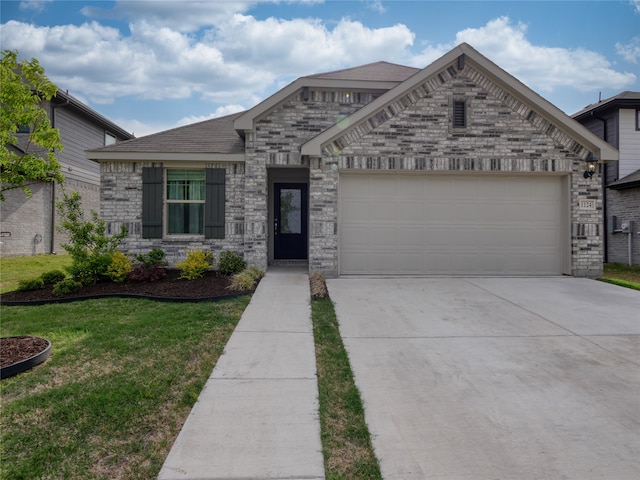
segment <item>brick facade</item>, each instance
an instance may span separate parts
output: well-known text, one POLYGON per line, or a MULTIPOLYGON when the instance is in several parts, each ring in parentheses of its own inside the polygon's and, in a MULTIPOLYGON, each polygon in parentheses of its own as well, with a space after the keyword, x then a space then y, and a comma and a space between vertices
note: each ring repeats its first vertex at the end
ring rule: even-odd
POLYGON ((152 163, 102 161, 102 214, 113 232, 124 222, 131 230, 123 246, 132 253, 142 253, 154 247, 162 247, 173 264, 183 258, 187 249, 201 248, 211 250, 231 249, 243 253, 248 264, 267 269, 270 247, 269 180, 276 169, 308 169, 309 197, 309 270, 332 276, 339 272, 338 197, 341 173, 351 171, 402 172, 426 175, 446 172, 450 174, 562 176, 566 192, 566 273, 578 276, 598 277, 602 272, 602 195, 599 172, 587 180, 583 176, 588 150, 552 121, 543 107, 533 108, 472 66, 453 62, 370 114, 368 108, 386 92, 381 89, 351 88, 329 85, 298 88, 254 118, 251 129, 244 128, 244 163, 223 164, 227 170, 226 237, 222 240, 205 240, 201 237, 149 240, 141 238, 141 170, 152 163), (321 145, 321 155, 301 155, 301 146, 325 132, 337 128, 340 132, 321 145), (464 128, 454 128, 451 121, 453 101, 465 101, 468 120, 464 128), (366 119, 351 125, 353 113, 368 111, 366 119))
MULTIPOLYGON (((640 187, 631 188, 616 190, 608 189, 608 212, 610 216, 616 216, 618 230, 622 221, 633 221, 633 228, 631 234, 631 244, 632 250, 631 259, 632 265, 640 265, 640 225, 640 187)), ((621 232, 614 232, 610 231, 607 233, 608 249, 608 262, 627 264, 629 263, 629 235, 621 232)))
POLYGON ((110 234, 119 232, 122 224, 126 226, 128 234, 121 245, 122 250, 132 255, 147 253, 154 248, 162 248, 166 255, 166 260, 172 265, 185 259, 188 251, 200 249, 207 251, 219 252, 223 250, 231 250, 243 254, 244 229, 245 165, 241 163, 203 163, 201 168, 222 168, 226 169, 225 208, 225 238, 220 240, 205 239, 201 236, 167 236, 161 239, 147 239, 142 237, 142 167, 163 166, 163 162, 101 162, 102 189, 101 216, 104 220, 110 234))

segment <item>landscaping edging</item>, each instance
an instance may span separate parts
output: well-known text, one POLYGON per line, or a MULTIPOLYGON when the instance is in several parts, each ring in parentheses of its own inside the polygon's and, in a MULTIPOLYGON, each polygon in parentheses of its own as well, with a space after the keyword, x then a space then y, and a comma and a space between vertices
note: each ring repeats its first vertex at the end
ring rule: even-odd
MULTIPOLYGON (((3 379, 11 377, 30 369, 44 362, 51 354, 51 342, 47 339, 41 339, 47 341, 47 347, 41 352, 28 358, 4 367, 0 368, 0 379, 3 379)), ((9 338, 16 338, 14 337, 6 337, 9 338)))
POLYGON ((155 296, 136 294, 105 294, 85 296, 68 297, 57 299, 50 299, 38 301, 4 301, 0 299, 0 305, 11 306, 35 306, 48 304, 67 303, 78 301, 107 298, 135 298, 146 299, 163 302, 171 302, 182 303, 191 302, 195 303, 202 302, 213 302, 235 298, 253 293, 253 291, 246 291, 222 296, 191 298, 182 298, 155 296))

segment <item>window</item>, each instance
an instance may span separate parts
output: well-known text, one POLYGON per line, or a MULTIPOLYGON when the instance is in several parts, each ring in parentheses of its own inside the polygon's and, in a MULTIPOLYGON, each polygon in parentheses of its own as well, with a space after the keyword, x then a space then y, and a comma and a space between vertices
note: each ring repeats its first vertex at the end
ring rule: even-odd
POLYGON ((453 105, 453 128, 466 128, 466 102, 463 100, 454 100, 453 105))
POLYGON ((106 146, 115 144, 117 140, 115 135, 105 131, 105 135, 104 144, 106 146))
POLYGON ((17 133, 31 133, 31 127, 28 125, 19 125, 18 128, 17 133))
POLYGON ((636 130, 640 130, 640 109, 637 109, 636 112, 636 130))
POLYGON ((204 234, 205 183, 205 170, 175 170, 171 169, 166 172, 167 234, 204 234))
POLYGON ((142 168, 142 238, 161 238, 165 235, 202 235, 206 238, 221 239, 225 237, 225 182, 226 172, 224 168, 190 169, 165 169, 161 166, 142 168))

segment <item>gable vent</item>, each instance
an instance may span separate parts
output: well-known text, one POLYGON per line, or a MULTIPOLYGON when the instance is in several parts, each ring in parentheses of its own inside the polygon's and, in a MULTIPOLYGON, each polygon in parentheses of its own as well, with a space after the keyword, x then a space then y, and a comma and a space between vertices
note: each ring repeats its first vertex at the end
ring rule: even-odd
POLYGON ((466 105, 465 101, 461 100, 454 100, 453 105, 453 128, 466 128, 466 105))

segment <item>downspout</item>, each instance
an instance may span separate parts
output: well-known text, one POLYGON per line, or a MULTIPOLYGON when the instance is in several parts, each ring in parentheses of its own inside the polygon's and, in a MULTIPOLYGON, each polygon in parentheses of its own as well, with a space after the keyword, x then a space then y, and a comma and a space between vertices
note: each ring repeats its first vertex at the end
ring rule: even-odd
MULTIPOLYGON (((603 163, 603 173, 601 177, 602 196, 603 208, 603 236, 602 234, 603 242, 603 263, 608 263, 608 243, 607 200, 606 190, 607 168, 607 163, 603 163)), ((603 140, 607 142, 607 125, 606 120, 598 116, 591 112, 593 118, 602 122, 603 132, 603 140)))
MULTIPOLYGON (((56 210, 55 206, 56 182, 51 182, 51 211, 50 234, 50 247, 49 245, 50 254, 55 254, 55 214, 56 210)), ((52 101, 51 105, 51 124, 52 128, 56 128, 55 126, 56 108, 61 107, 67 106, 70 102, 67 96, 66 102, 58 105, 54 105, 52 101)))

